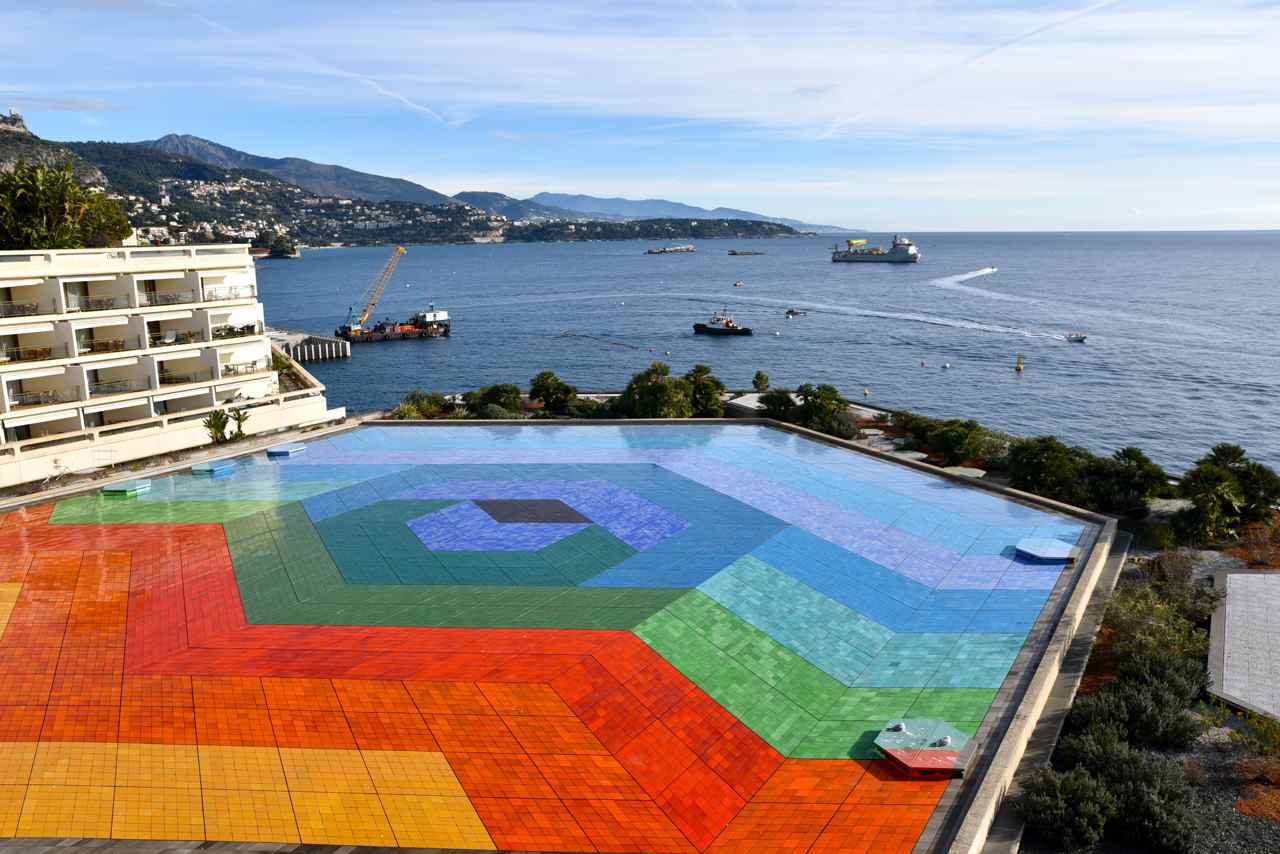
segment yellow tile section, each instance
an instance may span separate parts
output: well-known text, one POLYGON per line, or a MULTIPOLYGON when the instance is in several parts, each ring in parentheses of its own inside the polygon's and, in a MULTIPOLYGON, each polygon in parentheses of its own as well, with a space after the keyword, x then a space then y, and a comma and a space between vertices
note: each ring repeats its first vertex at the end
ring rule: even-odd
POLYGON ((200 790, 192 788, 160 788, 116 787, 115 792, 111 836, 118 839, 145 839, 184 840, 204 838, 204 825, 200 790))
POLYGON ((493 850, 494 844, 467 797, 446 797, 426 795, 382 795, 381 800, 399 845, 405 847, 480 849, 493 850))
POLYGON ((224 789, 241 791, 286 790, 287 786, 278 750, 274 748, 250 747, 209 746, 202 745, 198 748, 201 782, 204 789, 224 789))
POLYGON ((292 792, 292 798, 302 843, 320 844, 352 844, 389 846, 397 844, 377 795, 336 792, 292 792))
POLYGON ((291 748, 279 748, 290 792, 332 792, 375 793, 374 787, 359 750, 291 748))
POLYGON ((466 796, 464 791, 443 754, 435 752, 409 751, 361 751, 366 766, 376 789, 379 794, 407 794, 449 796, 466 796))
POLYGON ((113 786, 115 779, 117 745, 113 743, 51 742, 41 742, 37 747, 29 782, 34 786, 113 786))
POLYGON ((201 784, 200 768, 196 746, 189 745, 174 745, 139 743, 120 743, 117 750, 115 782, 117 786, 134 787, 153 787, 198 789, 201 784))
POLYGON ((291 800, 287 792, 273 791, 244 791, 205 789, 203 793, 206 839, 221 841, 298 843, 299 837, 291 800))
POLYGON ((25 786, 29 780, 36 749, 36 742, 6 742, 0 744, 0 785, 20 785, 25 786))
POLYGON ((28 789, 16 835, 20 837, 89 837, 106 838, 111 836, 114 788, 107 786, 30 785, 28 789))
POLYGON ((0 785, 0 837, 11 837, 15 835, 27 789, 26 785, 0 785))
POLYGON ((0 634, 3 634, 14 608, 22 587, 22 583, 2 583, 0 587, 0 634))

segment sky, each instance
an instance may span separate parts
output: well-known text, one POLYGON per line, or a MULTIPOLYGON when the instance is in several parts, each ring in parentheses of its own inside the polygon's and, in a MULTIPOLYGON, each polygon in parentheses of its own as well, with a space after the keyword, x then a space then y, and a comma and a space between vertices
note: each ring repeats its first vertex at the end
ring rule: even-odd
POLYGON ((446 193, 485 189, 523 198, 541 191, 668 199, 710 207, 722 205, 813 222, 888 231, 1279 228, 1280 224, 1280 0, 952 0, 649 2, 332 2, 328 0, 0 0, 0 104, 21 110, 33 132, 47 139, 133 141, 186 132, 264 156, 296 156, 409 179, 446 193))

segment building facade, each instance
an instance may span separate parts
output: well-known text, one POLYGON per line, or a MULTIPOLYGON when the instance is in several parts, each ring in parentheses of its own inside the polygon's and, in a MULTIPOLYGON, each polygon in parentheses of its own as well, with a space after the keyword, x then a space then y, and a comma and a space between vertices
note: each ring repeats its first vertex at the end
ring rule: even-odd
POLYGON ((252 434, 320 423, 343 415, 328 410, 323 387, 294 363, 282 382, 265 329, 254 266, 246 244, 0 252, 0 487, 202 445, 210 440, 202 422, 212 409, 247 410, 246 433, 252 434))

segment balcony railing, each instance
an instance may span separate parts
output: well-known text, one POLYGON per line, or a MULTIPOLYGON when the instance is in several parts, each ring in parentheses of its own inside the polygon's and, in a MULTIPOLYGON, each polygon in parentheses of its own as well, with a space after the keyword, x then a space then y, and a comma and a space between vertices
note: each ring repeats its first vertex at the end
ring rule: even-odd
POLYGON ((40 313, 38 302, 0 302, 0 317, 19 317, 36 315, 40 313))
POLYGON ((6 348, 0 350, 0 363, 38 361, 61 358, 66 358, 68 347, 64 344, 46 346, 6 348))
POLYGON ((245 376, 268 372, 270 369, 269 363, 263 359, 259 361, 238 363, 230 363, 226 364, 221 367, 221 375, 223 378, 245 376))
POLYGON ((186 372, 161 371, 159 375, 159 381, 161 385, 173 385, 203 382, 213 379, 212 370, 202 369, 186 372))
POLYGON ((140 348, 139 338, 135 336, 104 339, 96 339, 78 344, 77 350, 79 355, 121 352, 140 348))
POLYGON ((149 334, 149 347, 163 347, 189 344, 203 341, 203 336, 201 332, 197 331, 170 330, 161 332, 153 332, 149 334))
POLYGON ((124 393, 149 389, 149 384, 142 381, 126 379, 95 382, 89 384, 89 396, 98 396, 124 393))
POLYGON ((212 331, 212 337, 216 340, 221 340, 253 336, 262 334, 262 328, 261 324, 254 323, 240 326, 230 325, 225 325, 214 327, 212 331))
POLYGON ((139 297, 139 305, 144 307, 182 304, 200 302, 199 294, 192 291, 183 291, 185 292, 159 293, 140 292, 139 297))
POLYGON ((214 301, 244 299, 256 297, 256 288, 252 286, 222 286, 212 285, 204 288, 204 301, 214 301))
POLYGON ((16 392, 10 391, 9 398, 13 407, 23 407, 47 405, 57 403, 69 402, 76 399, 70 392, 46 390, 32 391, 16 392))
POLYGON ((117 309, 130 307, 127 299, 117 296, 93 297, 67 294, 67 312, 101 311, 117 309))

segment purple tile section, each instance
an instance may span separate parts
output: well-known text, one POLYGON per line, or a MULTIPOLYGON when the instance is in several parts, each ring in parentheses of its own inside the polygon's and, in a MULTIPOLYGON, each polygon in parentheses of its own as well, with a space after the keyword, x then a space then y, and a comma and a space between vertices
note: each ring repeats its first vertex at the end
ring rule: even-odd
POLYGON ((399 498, 492 500, 509 499, 558 499, 639 552, 686 528, 688 523, 656 504, 616 484, 601 480, 567 481, 563 480, 479 481, 448 480, 424 485, 403 494, 399 498))
POLYGON ((432 551, 531 551, 547 546, 588 526, 584 523, 500 523, 474 503, 467 500, 407 522, 409 529, 432 551))

